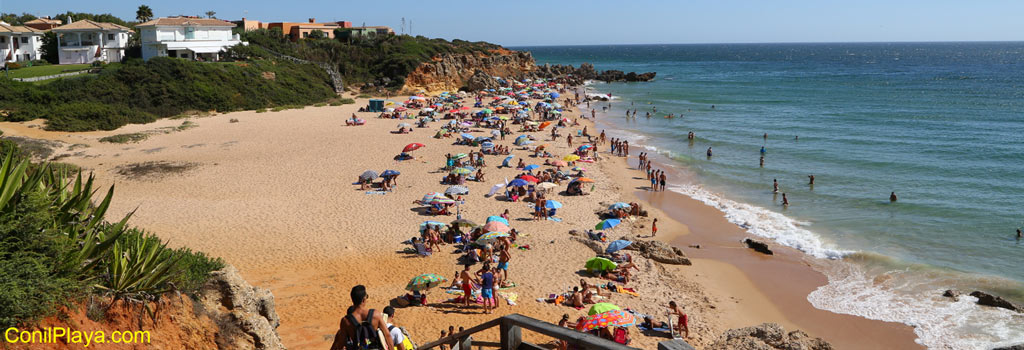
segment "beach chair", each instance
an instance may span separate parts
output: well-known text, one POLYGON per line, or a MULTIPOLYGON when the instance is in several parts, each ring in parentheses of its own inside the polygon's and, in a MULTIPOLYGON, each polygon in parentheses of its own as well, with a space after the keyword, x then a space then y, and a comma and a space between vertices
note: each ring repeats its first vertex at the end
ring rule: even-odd
POLYGON ((613 334, 613 340, 616 342, 624 345, 628 345, 629 341, 627 330, 621 327, 617 327, 613 334))
POLYGON ((681 334, 680 335, 678 330, 676 330, 676 327, 673 320, 672 313, 668 314, 668 322, 669 330, 670 334, 673 339, 683 339, 682 335, 681 334))

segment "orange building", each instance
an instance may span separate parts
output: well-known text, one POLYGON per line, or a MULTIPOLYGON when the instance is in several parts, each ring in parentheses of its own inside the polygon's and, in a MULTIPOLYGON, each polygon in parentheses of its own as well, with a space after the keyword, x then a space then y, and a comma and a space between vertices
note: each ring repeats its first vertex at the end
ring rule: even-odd
POLYGON ((260 29, 266 29, 266 24, 259 21, 253 20, 249 20, 244 17, 238 21, 232 21, 238 28, 242 28, 244 32, 245 31, 252 31, 260 29))
POLYGON ((344 21, 334 22, 317 23, 314 18, 309 18, 307 22, 280 22, 266 23, 265 28, 270 29, 277 28, 281 29, 282 33, 292 41, 297 41, 300 39, 308 38, 313 31, 318 30, 322 32, 326 38, 334 38, 334 30, 341 28, 351 28, 351 22, 344 21))

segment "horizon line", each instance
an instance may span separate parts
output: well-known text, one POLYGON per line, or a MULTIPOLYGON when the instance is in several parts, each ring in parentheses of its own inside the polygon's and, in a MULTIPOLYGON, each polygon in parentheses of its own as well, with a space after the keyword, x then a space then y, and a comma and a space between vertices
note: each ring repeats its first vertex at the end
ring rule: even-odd
POLYGON ((1024 39, 1020 40, 961 40, 939 41, 833 41, 804 41, 782 42, 705 42, 683 43, 632 43, 626 44, 622 43, 606 44, 549 44, 501 45, 508 48, 519 47, 531 47, 588 46, 629 46, 652 45, 724 45, 728 44, 735 45, 762 45, 766 44, 770 45, 787 44, 906 44, 917 43, 921 44, 938 43, 1024 43, 1024 39))

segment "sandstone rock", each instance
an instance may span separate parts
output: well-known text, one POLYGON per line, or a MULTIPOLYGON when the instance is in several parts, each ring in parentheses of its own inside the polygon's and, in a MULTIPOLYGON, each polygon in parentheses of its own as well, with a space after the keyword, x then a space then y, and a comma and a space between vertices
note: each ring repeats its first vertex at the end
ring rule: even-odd
POLYGON ((952 298, 954 301, 958 301, 960 296, 961 296, 961 292, 960 291, 952 290, 947 290, 942 294, 945 298, 946 297, 952 298))
POLYGON ((281 322, 275 310, 274 297, 269 290, 252 286, 242 278, 234 267, 229 265, 223 269, 211 273, 211 277, 199 291, 199 301, 220 329, 216 339, 219 349, 253 349, 270 350, 285 349, 276 330, 281 322))
MULTIPOLYGON (((627 249, 639 251, 644 257, 660 263, 679 265, 692 265, 692 263, 688 258, 683 251, 664 242, 658 241, 651 241, 635 240, 627 249)), ((624 237, 621 239, 628 239, 624 237)))
POLYGON ((586 238, 583 238, 574 236, 569 238, 572 240, 581 243, 590 248, 597 254, 604 254, 604 246, 600 242, 586 238))
POLYGON ((985 306, 989 306, 1003 308, 1018 312, 1024 312, 1024 308, 1002 298, 998 296, 996 296, 980 291, 975 291, 969 294, 974 297, 978 298, 977 304, 985 306))
POLYGON ((467 80, 465 88, 469 91, 477 91, 489 89, 496 89, 500 87, 499 82, 491 76, 479 69, 478 68, 468 80, 467 80))
POLYGON ((770 255, 774 254, 773 252, 766 243, 747 238, 742 241, 749 247, 754 250, 763 254, 770 255))
POLYGON ((834 349, 830 344, 819 338, 813 338, 799 330, 787 333, 780 325, 773 323, 765 323, 758 326, 728 330, 706 349, 717 350, 768 350, 775 349, 798 350, 829 350, 834 349))

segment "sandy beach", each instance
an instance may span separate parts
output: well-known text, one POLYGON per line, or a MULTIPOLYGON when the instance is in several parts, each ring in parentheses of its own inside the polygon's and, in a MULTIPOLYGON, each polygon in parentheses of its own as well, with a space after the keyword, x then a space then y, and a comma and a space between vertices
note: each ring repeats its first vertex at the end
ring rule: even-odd
MULTIPOLYGON (((281 319, 280 334, 285 345, 292 349, 328 348, 349 301, 349 288, 360 283, 367 286, 372 308, 382 309, 391 299, 402 294, 409 279, 424 272, 451 276, 460 269, 451 245, 425 258, 401 252, 424 220, 450 221, 456 218, 425 216, 413 202, 428 192, 443 191, 444 154, 476 151, 476 147, 451 145, 454 139, 433 139, 440 122, 407 134, 391 134, 403 120, 377 119, 375 113, 357 113, 367 125, 345 127, 345 120, 368 102, 360 98, 355 105, 315 107, 261 113, 247 111, 187 119, 196 126, 178 131, 161 132, 181 125, 185 120, 171 119, 104 132, 72 133, 45 132, 29 123, 0 123, 5 135, 62 141, 65 147, 57 157, 96 173, 102 186, 116 185, 113 217, 137 209, 131 223, 156 233, 175 247, 184 246, 216 256, 237 267, 250 283, 272 290, 281 319), (400 170, 395 190, 386 194, 367 194, 352 183, 363 170, 400 170), (154 132, 147 140, 130 144, 101 143, 100 137, 133 132, 154 132), (406 144, 417 142, 426 144, 407 161, 393 160, 406 144), (136 171, 131 167, 155 170, 149 174, 136 171)), ((659 222, 659 239, 681 247, 693 260, 693 266, 665 265, 637 257, 640 272, 630 284, 640 295, 612 294, 609 302, 664 319, 667 301, 676 300, 690 315, 691 343, 699 348, 709 345, 726 329, 773 322, 823 338, 841 349, 917 348, 911 327, 831 313, 813 308, 806 299, 807 293, 826 282, 797 251, 779 246, 771 258, 752 252, 739 242, 746 233, 723 218, 721 212, 672 192, 645 193, 642 173, 629 167, 637 161, 603 154, 601 162, 587 165, 587 176, 597 181, 587 196, 553 196, 565 206, 557 212, 561 222, 531 220, 531 207, 484 196, 491 187, 522 172, 513 168, 496 169, 503 156, 486 156, 486 182, 466 182, 471 191, 460 211, 464 218, 481 223, 486 217, 510 210, 512 226, 524 234, 517 243, 532 249, 513 251, 510 272, 518 302, 512 307, 502 300, 496 315, 483 314, 480 307, 468 309, 442 302, 453 296, 434 289, 428 296, 429 307, 398 308, 395 323, 408 329, 418 344, 433 341, 450 325, 467 328, 504 314, 518 313, 554 323, 565 313, 574 319, 587 311, 535 301, 550 294, 563 292, 584 278, 594 284, 602 281, 577 274, 593 251, 570 239, 569 231, 591 229, 599 220, 595 213, 616 202, 640 202, 659 222)), ((650 235, 650 218, 641 218, 612 230, 610 237, 650 235)), ((558 156, 571 153, 564 139, 549 141, 546 131, 532 134, 558 156)), ((633 333, 633 346, 651 350, 662 338, 633 333)), ((528 153, 513 146, 513 154, 533 165, 543 161, 526 157, 528 153)), ((581 120, 581 127, 588 126, 593 136, 601 132, 592 122, 581 120)), ((496 341, 496 331, 475 338, 496 341)), ((517 133, 496 144, 510 146, 517 133)), ((529 341, 548 341, 524 331, 529 341)), ((489 129, 473 129, 473 135, 485 136, 489 129)))

